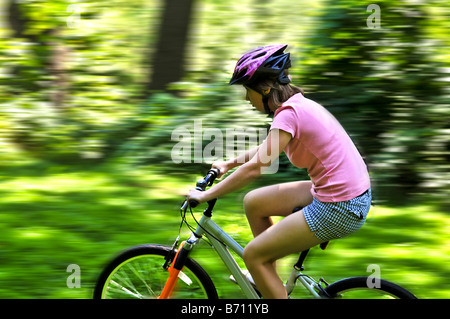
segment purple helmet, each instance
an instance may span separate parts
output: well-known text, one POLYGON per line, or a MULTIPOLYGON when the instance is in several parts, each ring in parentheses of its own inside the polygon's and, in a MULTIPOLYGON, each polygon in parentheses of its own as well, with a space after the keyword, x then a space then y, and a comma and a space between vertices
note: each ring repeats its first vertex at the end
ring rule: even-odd
POLYGON ((290 82, 289 77, 284 74, 284 69, 291 67, 290 58, 290 54, 283 52, 287 45, 270 45, 268 46, 260 47, 250 51, 242 56, 238 61, 235 68, 234 73, 229 83, 230 85, 235 84, 239 84, 248 85, 257 81, 272 78, 282 84, 286 84, 290 82))

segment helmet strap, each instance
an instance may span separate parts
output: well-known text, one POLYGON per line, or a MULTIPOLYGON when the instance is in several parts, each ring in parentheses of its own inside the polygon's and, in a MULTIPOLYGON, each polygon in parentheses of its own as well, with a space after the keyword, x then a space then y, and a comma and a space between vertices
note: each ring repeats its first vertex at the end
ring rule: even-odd
POLYGON ((247 84, 243 86, 245 86, 257 92, 262 95, 262 99, 266 115, 267 113, 268 115, 268 117, 273 117, 274 113, 274 112, 271 111, 269 105, 269 98, 271 90, 268 91, 270 92, 266 94, 263 92, 247 84))
POLYGON ((268 117, 272 117, 274 114, 275 113, 271 111, 269 105, 268 100, 269 102, 269 95, 263 95, 262 101, 263 101, 265 111, 268 115, 268 117))

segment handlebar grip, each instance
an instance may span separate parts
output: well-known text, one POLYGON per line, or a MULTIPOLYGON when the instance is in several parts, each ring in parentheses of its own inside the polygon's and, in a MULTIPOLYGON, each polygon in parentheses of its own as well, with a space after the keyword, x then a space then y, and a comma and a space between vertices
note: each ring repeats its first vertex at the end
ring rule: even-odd
POLYGON ((190 200, 189 202, 189 206, 193 208, 197 207, 199 204, 196 200, 190 200))
POLYGON ((215 174, 215 176, 213 177, 218 178, 216 177, 220 175, 220 170, 216 168, 211 168, 210 171, 213 171, 215 174))
MULTIPOLYGON (((220 174, 220 170, 216 168, 211 168, 208 173, 203 180, 198 181, 197 184, 196 189, 199 191, 204 191, 206 187, 207 186, 211 186, 213 182, 220 174)), ((189 200, 189 206, 193 208, 197 207, 200 204, 195 200, 189 200)))

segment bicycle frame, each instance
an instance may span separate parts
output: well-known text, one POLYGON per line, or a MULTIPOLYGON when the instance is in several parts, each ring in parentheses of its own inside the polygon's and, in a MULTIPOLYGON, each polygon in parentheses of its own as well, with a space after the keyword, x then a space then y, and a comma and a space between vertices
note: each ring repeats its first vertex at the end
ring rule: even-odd
MULTIPOLYGON (((183 248, 190 251, 194 248, 197 243, 201 240, 202 236, 206 236, 212 244, 212 248, 216 251, 235 279, 247 298, 252 299, 259 299, 259 296, 244 274, 234 258, 231 254, 228 248, 235 252, 238 256, 242 258, 244 248, 231 237, 208 216, 204 214, 200 220, 196 229, 190 237, 185 243, 183 248)), ((312 278, 302 273, 294 267, 286 284, 286 288, 288 296, 293 290, 298 279, 306 289, 316 298, 324 298, 318 292, 320 289, 320 285, 312 278)))
POLYGON ((184 248, 191 251, 204 234, 212 244, 213 247, 229 270, 243 291, 247 298, 252 299, 258 299, 259 297, 257 293, 245 276, 236 261, 231 254, 228 249, 229 248, 242 258, 244 248, 240 245, 209 217, 204 214, 199 222, 197 228, 191 236, 185 243, 184 248))
POLYGON ((294 267, 287 282, 286 287, 285 285, 288 295, 292 292, 295 286, 297 280, 299 280, 306 289, 317 299, 324 298, 324 296, 319 294, 320 293, 316 292, 321 290, 319 283, 309 276, 302 273, 294 267))

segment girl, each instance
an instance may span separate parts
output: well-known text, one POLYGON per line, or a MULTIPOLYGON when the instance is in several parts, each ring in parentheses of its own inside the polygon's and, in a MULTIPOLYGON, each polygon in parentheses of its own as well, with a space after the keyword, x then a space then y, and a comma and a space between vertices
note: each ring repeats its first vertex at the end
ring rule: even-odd
POLYGON ((245 248, 243 258, 254 282, 264 298, 288 298, 283 284, 276 272, 275 261, 287 255, 301 251, 330 240, 344 237, 358 230, 365 222, 371 203, 370 180, 366 165, 347 133, 338 122, 324 107, 313 101, 304 97, 301 89, 290 84, 288 69, 291 65, 289 53, 283 53, 287 45, 271 45, 252 50, 244 55, 238 61, 229 84, 242 84, 246 90, 246 98, 257 110, 274 116, 270 131, 265 141, 261 145, 234 159, 215 163, 211 166, 220 170, 220 177, 233 167, 241 166, 225 179, 204 192, 190 190, 187 200, 195 200, 201 203, 240 189, 258 177, 263 169, 268 166, 284 151, 292 164, 299 168, 306 168, 312 181, 297 181, 265 187, 251 191, 244 197, 244 207, 254 238, 245 248), (270 216, 285 216, 280 222, 273 224, 270 216), (298 206, 303 209, 293 212, 298 206))

